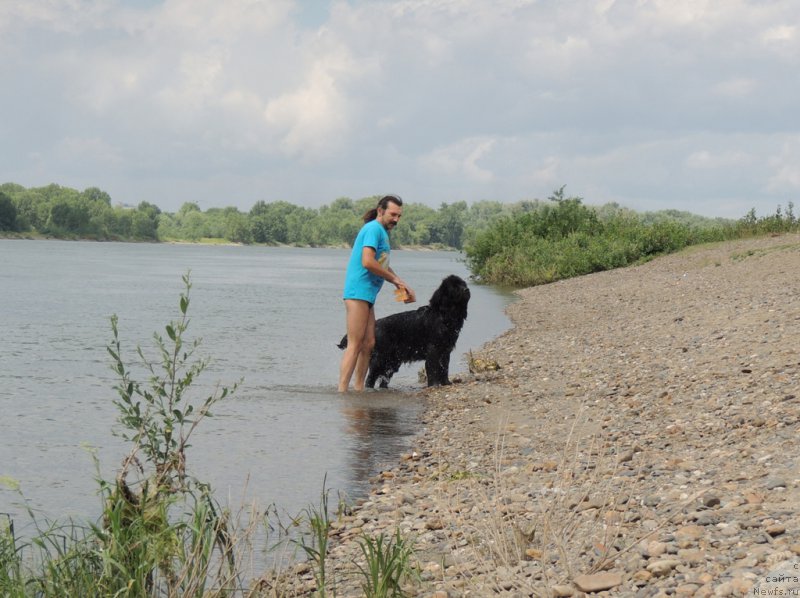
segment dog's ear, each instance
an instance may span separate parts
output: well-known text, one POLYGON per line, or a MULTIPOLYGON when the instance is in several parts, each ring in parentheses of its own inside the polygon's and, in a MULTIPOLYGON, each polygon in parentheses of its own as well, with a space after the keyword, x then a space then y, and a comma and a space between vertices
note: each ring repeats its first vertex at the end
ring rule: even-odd
POLYGON ((429 304, 434 310, 446 309, 449 284, 449 277, 445 277, 440 284, 431 297, 429 304))
POLYGON ((444 279, 431 298, 430 302, 430 306, 437 311, 460 311, 465 310, 467 301, 468 303, 470 296, 468 288, 464 280, 455 275, 449 275, 444 279))

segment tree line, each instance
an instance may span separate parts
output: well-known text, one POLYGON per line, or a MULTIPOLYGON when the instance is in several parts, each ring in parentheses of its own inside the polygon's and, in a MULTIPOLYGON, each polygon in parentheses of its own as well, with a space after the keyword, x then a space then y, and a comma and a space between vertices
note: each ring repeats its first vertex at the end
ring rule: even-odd
MULTIPOLYGON (((784 212, 779 205, 775 214, 759 217, 753 209, 740 219, 709 218, 677 210, 639 213, 613 202, 598 206, 585 205, 581 197, 567 196, 563 186, 545 200, 534 199, 508 203, 492 201, 441 203, 437 209, 418 203, 405 203, 402 220, 392 232, 391 241, 394 247, 422 246, 463 250, 475 278, 491 283, 527 286, 631 264, 690 245, 750 235, 800 230, 791 202, 784 212)), ((246 212, 233 207, 202 209, 195 202, 186 202, 174 214, 144 200, 136 206, 113 205, 109 194, 93 186, 81 191, 53 184, 32 189, 8 182, 0 186, 0 234, 31 234, 59 238, 131 241, 212 241, 233 243, 322 247, 350 245, 363 223, 362 215, 376 204, 379 195, 356 199, 341 197, 319 208, 300 207, 285 201, 258 201, 246 212)))
MULTIPOLYGON (((350 245, 362 224, 362 214, 375 205, 380 196, 367 197, 355 200, 343 197, 319 208, 300 207, 284 201, 257 201, 248 212, 233 207, 202 209, 194 202, 185 202, 175 213, 162 210, 155 204, 144 201, 135 206, 113 205, 109 194, 93 186, 82 191, 53 184, 42 187, 28 188, 12 183, 0 184, 0 231, 35 234, 49 237, 128 241, 198 241, 211 240, 247 244, 281 244, 316 247, 350 245)), ((449 204, 443 203, 437 210, 426 205, 410 203, 406 205, 401 223, 393 232, 392 242, 398 246, 434 246, 461 249, 469 223, 485 222, 495 214, 513 212, 516 207, 494 202, 481 202, 470 207, 464 202, 449 204)))
MULTIPOLYGON (((95 186, 82 191, 53 184, 42 187, 27 188, 13 183, 0 184, 0 231, 36 234, 49 237, 120 241, 182 241, 197 242, 208 240, 247 244, 280 244, 317 247, 350 245, 362 224, 362 215, 376 204, 379 195, 354 200, 343 196, 319 208, 300 207, 285 201, 257 201, 248 212, 235 207, 201 209, 196 202, 186 202, 175 212, 164 211, 154 204, 144 200, 135 206, 113 205, 111 195, 95 186)), ((543 212, 551 202, 535 199, 509 203, 487 200, 475 202, 470 205, 463 201, 442 204, 437 208, 417 203, 405 203, 402 221, 391 233, 394 246, 423 246, 462 249, 480 233, 504 219, 543 212)), ((712 220, 682 212, 667 211, 640 215, 643 222, 661 218, 680 219, 705 226, 712 220)), ((635 214, 612 202, 595 209, 600 216, 621 212, 635 214)))

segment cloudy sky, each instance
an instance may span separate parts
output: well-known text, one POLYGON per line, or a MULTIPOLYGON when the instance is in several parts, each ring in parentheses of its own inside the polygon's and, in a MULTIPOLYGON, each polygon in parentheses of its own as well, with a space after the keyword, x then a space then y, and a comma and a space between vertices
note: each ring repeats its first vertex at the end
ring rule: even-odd
POLYGON ((189 200, 203 208, 234 206, 246 211, 259 199, 317 207, 340 197, 356 198, 391 192, 436 207, 442 202, 546 198, 558 186, 594 205, 614 201, 640 211, 675 208, 709 216, 742 217, 751 207, 764 216, 793 201, 800 206, 800 1, 791 0, 0 0, 0 180, 30 187, 55 183, 72 188, 101 187, 117 204, 149 201, 170 212, 189 200))

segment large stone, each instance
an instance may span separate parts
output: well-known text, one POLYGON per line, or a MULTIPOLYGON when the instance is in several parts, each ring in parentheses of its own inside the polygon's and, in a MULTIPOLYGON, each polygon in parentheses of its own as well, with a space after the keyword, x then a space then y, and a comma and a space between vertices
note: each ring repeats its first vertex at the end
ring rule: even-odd
POLYGON ((582 575, 576 577, 573 582, 578 589, 583 592, 597 592, 607 590, 622 584, 623 580, 619 573, 611 572, 602 572, 602 573, 582 575))

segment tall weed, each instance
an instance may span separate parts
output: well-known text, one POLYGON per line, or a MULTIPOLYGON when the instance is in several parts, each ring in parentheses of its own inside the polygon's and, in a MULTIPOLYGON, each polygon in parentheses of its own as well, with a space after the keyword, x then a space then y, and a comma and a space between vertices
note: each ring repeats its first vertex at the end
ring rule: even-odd
POLYGON ((306 520, 309 530, 308 534, 301 535, 295 542, 303 551, 311 563, 317 588, 316 594, 320 598, 325 598, 330 591, 331 595, 335 595, 335 586, 329 577, 327 567, 329 540, 332 524, 328 505, 329 499, 329 491, 325 487, 324 481, 319 505, 311 505, 304 510, 306 520))

